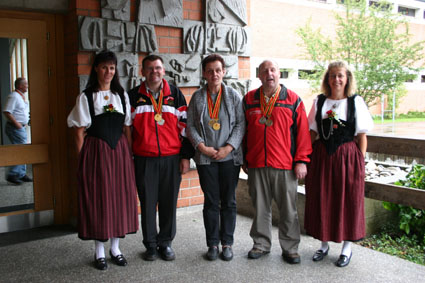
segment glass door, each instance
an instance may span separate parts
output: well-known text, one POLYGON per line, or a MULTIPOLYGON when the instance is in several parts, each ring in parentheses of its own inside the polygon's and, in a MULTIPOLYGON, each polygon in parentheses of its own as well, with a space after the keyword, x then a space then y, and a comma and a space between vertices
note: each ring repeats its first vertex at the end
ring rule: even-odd
POLYGON ((52 224, 54 204, 52 190, 49 157, 49 110, 46 25, 45 21, 7 18, 0 18, 0 104, 1 108, 0 129, 0 233, 31 228, 39 226, 52 224), (27 83, 27 88, 22 87, 22 80, 27 83), (24 105, 29 111, 25 112, 24 105))

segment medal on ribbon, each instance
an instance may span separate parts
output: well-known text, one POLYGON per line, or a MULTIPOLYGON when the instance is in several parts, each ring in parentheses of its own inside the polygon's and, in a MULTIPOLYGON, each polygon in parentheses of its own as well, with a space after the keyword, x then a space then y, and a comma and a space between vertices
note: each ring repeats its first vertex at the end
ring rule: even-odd
POLYGON ((281 88, 279 84, 279 86, 274 95, 270 98, 268 102, 266 102, 266 98, 263 91, 263 89, 261 86, 260 93, 260 103, 262 116, 259 120, 259 124, 264 124, 269 127, 273 125, 273 122, 271 118, 271 115, 275 105, 275 103, 278 99, 281 88))
POLYGON ((216 99, 215 103, 213 103, 211 96, 207 88, 207 99, 208 109, 209 115, 211 119, 208 124, 215 130, 217 131, 219 130, 221 126, 218 117, 221 104, 222 92, 222 88, 220 88, 219 92, 216 99))
POLYGON ((157 123, 159 125, 164 125, 165 121, 162 117, 162 113, 163 95, 163 91, 161 88, 160 93, 160 94, 158 98, 158 103, 155 99, 151 93, 149 93, 149 97, 151 101, 155 112, 154 119, 157 123))

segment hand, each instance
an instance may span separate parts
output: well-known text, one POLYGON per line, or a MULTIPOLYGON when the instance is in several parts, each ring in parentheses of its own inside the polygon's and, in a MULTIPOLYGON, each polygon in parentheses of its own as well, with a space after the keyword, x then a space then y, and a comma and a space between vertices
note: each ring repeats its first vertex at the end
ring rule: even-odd
POLYGON ((248 175, 248 168, 246 163, 244 161, 244 165, 243 163, 242 168, 246 175, 247 173, 248 175))
POLYGON ((180 171, 182 175, 188 172, 190 168, 190 160, 186 159, 181 159, 180 164, 180 171))
POLYGON ((233 149, 233 147, 231 145, 227 144, 226 146, 222 147, 220 147, 216 154, 212 156, 213 159, 218 160, 224 159, 233 149))
POLYGON ((206 147, 204 143, 200 143, 198 146, 198 150, 203 154, 211 158, 213 158, 213 156, 217 154, 217 150, 212 147, 206 147))
POLYGON ((19 129, 23 128, 23 125, 21 123, 17 122, 15 126, 17 128, 15 129, 19 129))
POLYGON ((302 163, 296 163, 294 170, 295 175, 297 179, 304 179, 307 174, 307 168, 306 164, 302 163))

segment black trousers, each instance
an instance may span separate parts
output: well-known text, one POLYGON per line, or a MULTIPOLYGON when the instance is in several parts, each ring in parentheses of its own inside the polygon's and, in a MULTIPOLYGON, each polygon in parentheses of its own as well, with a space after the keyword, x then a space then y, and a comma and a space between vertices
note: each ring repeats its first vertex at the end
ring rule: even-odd
POLYGON ((169 246, 174 238, 176 233, 176 210, 178 194, 181 180, 181 175, 179 166, 180 158, 177 154, 173 156, 159 157, 148 157, 134 156, 136 184, 141 205, 141 213, 142 225, 143 243, 146 247, 169 246), (159 223, 159 232, 157 231, 156 214, 157 207, 158 205, 159 223))
POLYGON ((233 245, 234 240, 233 236, 236 223, 236 201, 235 192, 239 178, 240 166, 235 166, 233 160, 222 162, 213 162, 209 165, 197 165, 198 175, 199 175, 201 188, 204 194, 204 206, 203 213, 204 225, 206 232, 207 247, 216 246, 221 242, 222 245, 233 245))

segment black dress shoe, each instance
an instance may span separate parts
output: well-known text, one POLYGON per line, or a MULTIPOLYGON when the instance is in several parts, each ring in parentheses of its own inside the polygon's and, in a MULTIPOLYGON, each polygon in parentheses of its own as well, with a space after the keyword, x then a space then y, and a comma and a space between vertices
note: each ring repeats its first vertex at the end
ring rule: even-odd
POLYGON ((173 250, 170 246, 160 246, 158 249, 160 255, 162 259, 167 261, 171 261, 175 259, 175 254, 173 250))
POLYGON ((26 175, 25 175, 21 178, 20 179, 21 181, 26 182, 33 182, 33 179, 26 175))
POLYGON ((269 251, 264 251, 257 248, 252 248, 248 253, 248 258, 251 259, 257 259, 269 253, 269 251))
POLYGON ((316 251, 314 255, 313 256, 312 260, 315 261, 319 261, 323 260, 324 257, 327 256, 329 250, 329 246, 328 249, 325 251, 320 250, 320 249, 316 251))
POLYGON ((221 256, 224 261, 228 261, 232 260, 233 256, 233 254, 232 247, 230 246, 224 246, 222 249, 222 251, 221 256))
POLYGON ((154 261, 158 258, 158 254, 157 249, 156 247, 148 247, 143 257, 145 261, 154 261))
POLYGON ((24 182, 22 180, 15 176, 8 176, 6 180, 11 183, 15 184, 16 185, 20 185, 24 182))
POLYGON ((94 258, 95 259, 94 264, 96 269, 101 270, 106 270, 107 268, 107 263, 105 258, 96 258, 96 254, 94 258))
POLYGON ((211 261, 213 261, 217 259, 219 252, 218 246, 211 246, 213 247, 209 247, 208 252, 206 254, 206 258, 211 261))
POLYGON ((121 266, 126 266, 128 264, 126 259, 125 258, 122 254, 115 256, 114 257, 112 253, 110 250, 110 255, 112 260, 116 265, 121 266))
POLYGON ((352 254, 351 252, 349 257, 348 257, 345 255, 340 255, 340 256, 336 262, 335 261, 335 265, 339 267, 343 267, 347 266, 350 262, 352 255, 352 254))
POLYGON ((283 253, 282 256, 284 261, 290 264, 299 264, 301 261, 301 259, 298 253, 289 254, 283 253))

